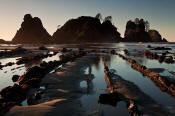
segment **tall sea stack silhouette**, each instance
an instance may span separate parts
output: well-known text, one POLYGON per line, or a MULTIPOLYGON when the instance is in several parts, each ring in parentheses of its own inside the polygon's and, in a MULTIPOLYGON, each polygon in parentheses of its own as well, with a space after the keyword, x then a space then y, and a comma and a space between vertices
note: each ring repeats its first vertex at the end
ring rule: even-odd
POLYGON ((130 20, 130 21, 127 22, 126 26, 124 41, 129 42, 151 42, 151 38, 147 32, 145 30, 145 23, 143 19, 141 19, 139 20, 134 22, 130 20))
POLYGON ((17 32, 13 39, 12 38, 12 43, 30 44, 46 44, 50 43, 51 39, 51 37, 44 27, 43 26, 42 22, 41 22, 40 18, 36 17, 33 17, 29 14, 27 14, 25 15, 23 20, 24 20, 21 25, 21 27, 17 32))
POLYGON ((129 20, 126 25, 126 28, 124 37, 123 41, 128 42, 167 42, 167 40, 166 39, 162 39, 162 38, 158 31, 154 30, 149 30, 149 22, 144 20, 145 19, 140 19, 136 18, 135 21, 133 21, 129 20))
POLYGON ((53 34, 52 38, 53 38, 54 43, 81 43, 88 42, 92 43, 113 42, 118 42, 121 40, 120 33, 118 32, 116 27, 108 20, 105 21, 101 23, 100 20, 100 19, 93 17, 86 16, 82 16, 76 19, 72 19, 66 22, 61 28, 57 29, 57 31, 53 34))

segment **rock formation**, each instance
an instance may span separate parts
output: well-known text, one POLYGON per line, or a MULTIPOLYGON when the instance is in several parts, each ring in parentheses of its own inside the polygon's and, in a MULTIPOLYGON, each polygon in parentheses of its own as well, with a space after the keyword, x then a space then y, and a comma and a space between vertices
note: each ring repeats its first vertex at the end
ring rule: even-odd
POLYGON ((50 42, 51 38, 51 37, 44 27, 43 26, 42 22, 41 21, 38 17, 34 17, 34 19, 30 14, 26 14, 24 17, 24 21, 22 22, 21 27, 17 32, 15 36, 12 40, 13 43, 19 43, 26 44, 24 43, 37 44, 48 44, 50 42))
MULTIPOLYGON (((68 20, 65 24, 54 33, 52 37, 49 34, 43 26, 42 22, 41 21, 38 17, 33 17, 29 14, 24 15, 24 21, 22 22, 21 27, 17 32, 15 36, 12 40, 12 43, 31 44, 40 44, 57 43, 55 44, 64 43, 82 43, 86 42, 93 43, 101 43, 106 42, 104 43, 119 42, 121 41, 126 42, 167 42, 167 40, 162 38, 158 31, 154 30, 149 30, 149 22, 142 19, 138 19, 137 17, 135 21, 128 21, 126 27, 125 36, 123 40, 120 36, 120 33, 118 32, 116 27, 112 24, 112 17, 110 16, 107 17, 103 20, 101 15, 100 14, 95 17, 86 16, 82 16, 76 19, 72 19, 68 20)), ((0 43, 6 43, 6 41, 0 40, 0 43)))
POLYGON ((72 19, 68 21, 59 29, 53 34, 53 39, 54 43, 74 43, 91 42, 116 42, 120 41, 121 37, 120 38, 120 33, 118 32, 116 27, 108 20, 107 20, 102 23, 100 21, 98 18, 83 16, 76 19, 72 19))
POLYGON ((158 31, 154 30, 149 30, 149 22, 147 21, 142 20, 144 19, 140 19, 136 18, 134 22, 130 20, 131 21, 128 21, 126 25, 125 36, 123 40, 125 42, 167 42, 167 40, 166 39, 162 39, 162 38, 158 31))
POLYGON ((6 44, 11 43, 9 41, 5 41, 4 39, 0 39, 0 44, 6 44))
POLYGON ((151 37, 153 42, 161 42, 162 41, 163 42, 167 42, 167 40, 163 38, 162 37, 158 31, 154 30, 149 30, 148 32, 150 36, 151 37))
POLYGON ((132 21, 131 20, 127 22, 126 28, 124 41, 129 42, 150 42, 151 40, 150 36, 149 35, 145 30, 146 30, 145 27, 144 21, 142 18, 140 21, 139 19, 137 23, 132 21))

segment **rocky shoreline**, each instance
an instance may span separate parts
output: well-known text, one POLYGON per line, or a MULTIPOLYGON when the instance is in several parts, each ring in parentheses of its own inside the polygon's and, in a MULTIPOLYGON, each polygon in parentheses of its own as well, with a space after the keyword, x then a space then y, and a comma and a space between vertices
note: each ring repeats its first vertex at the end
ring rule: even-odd
MULTIPOLYGON (((47 74, 42 80, 40 86, 46 87, 42 96, 40 99, 33 99, 33 105, 25 106, 16 106, 12 108, 9 112, 4 115, 7 116, 28 116, 32 115, 35 116, 39 116, 48 115, 57 116, 58 113, 62 113, 60 115, 65 116, 63 115, 80 116, 85 116, 87 115, 85 109, 83 109, 79 100, 77 99, 80 98, 84 93, 85 95, 84 89, 80 87, 80 82, 86 80, 88 75, 84 74, 84 70, 83 69, 88 67, 93 64, 92 63, 91 59, 92 60, 90 55, 85 55, 85 56, 77 58, 75 61, 67 63, 60 68, 56 69, 55 72, 47 74)), ((89 79, 91 78, 90 76, 89 79)))
MULTIPOLYGON (((103 54, 115 56, 119 57, 118 56, 129 63, 133 69, 139 72, 150 79, 163 92, 165 92, 174 97, 175 97, 175 83, 170 78, 163 76, 157 72, 150 69, 145 66, 140 64, 135 60, 131 58, 128 58, 132 53, 126 49, 122 51, 124 51, 125 55, 119 54, 117 49, 106 49, 104 50, 86 49, 71 50, 64 48, 60 51, 64 54, 60 56, 60 60, 51 61, 47 62, 43 61, 39 66, 35 66, 28 69, 22 76, 15 75, 12 79, 15 84, 11 86, 5 88, 0 91, 1 98, 0 99, 0 108, 1 110, 0 115, 11 116, 27 116, 34 115, 40 116, 47 115, 47 116, 51 115, 55 116, 62 111, 61 115, 84 116, 88 116, 84 108, 82 108, 81 103, 78 98, 85 94, 84 90, 80 86, 80 81, 87 81, 87 76, 89 79, 92 78, 85 74, 83 69, 91 66, 96 61, 92 61, 92 57, 99 56, 99 55, 103 58, 103 54), (27 106, 21 106, 25 101, 27 106)), ((111 72, 109 68, 105 65, 105 77, 107 84, 108 88, 108 94, 105 93, 100 95, 99 98, 98 103, 102 104, 106 104, 116 106, 117 102, 121 101, 125 103, 127 109, 131 116, 134 115, 151 114, 147 116, 157 115, 162 116, 169 113, 166 109, 152 99, 149 94, 145 94, 137 85, 132 82, 126 80, 120 76, 116 74, 111 72), (159 113, 155 111, 157 107, 160 110, 159 113), (116 77, 116 81, 115 81, 113 77, 116 77), (154 106, 156 104, 156 108, 154 106)), ((51 54, 50 53, 42 54, 35 54, 28 57, 23 57, 19 59, 17 64, 21 64, 26 63, 30 61, 50 57, 51 57, 59 52, 56 51, 51 54)), ((143 52, 140 53, 144 56, 143 52)), ((106 61, 105 59, 102 60, 106 61)))
POLYGON ((175 84, 172 80, 171 82, 171 79, 168 79, 168 77, 163 76, 156 72, 151 71, 151 69, 147 68, 148 67, 142 65, 138 63, 134 60, 130 58, 128 58, 118 53, 115 53, 124 60, 130 63, 131 67, 141 73, 145 76, 149 77, 155 84, 157 86, 164 92, 166 92, 172 96, 175 97, 175 84))
POLYGON ((81 51, 77 53, 75 52, 69 53, 65 55, 62 55, 59 61, 51 61, 47 63, 45 62, 41 63, 40 66, 36 66, 28 69, 26 73, 21 76, 17 77, 13 80, 20 84, 14 84, 13 86, 9 86, 1 90, 0 93, 1 96, 0 101, 1 112, 0 113, 1 115, 5 113, 4 112, 8 111, 10 108, 16 105, 20 105, 22 101, 23 101, 27 98, 27 94, 30 89, 33 88, 38 88, 43 77, 51 71, 55 69, 54 68, 58 67, 58 66, 70 61, 74 61, 77 58, 84 56, 87 53, 85 52, 81 52, 81 51))

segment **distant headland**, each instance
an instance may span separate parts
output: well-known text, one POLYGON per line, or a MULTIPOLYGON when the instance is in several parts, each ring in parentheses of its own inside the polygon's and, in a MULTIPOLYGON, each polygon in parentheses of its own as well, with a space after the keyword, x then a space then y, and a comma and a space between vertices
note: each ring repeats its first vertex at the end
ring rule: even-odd
POLYGON ((101 14, 99 12, 95 17, 87 16, 83 16, 79 17, 76 19, 71 19, 66 22, 63 26, 59 27, 53 35, 50 35, 47 31, 43 26, 41 19, 37 17, 32 17, 32 15, 30 14, 26 14, 23 19, 23 21, 20 28, 16 33, 12 41, 6 41, 2 39, 0 39, 0 43, 3 44, 52 44, 73 43, 82 43, 86 42, 93 43, 105 43, 126 42, 167 42, 166 38, 162 38, 161 34, 156 30, 151 30, 150 31, 149 22, 144 20, 145 19, 139 19, 137 18, 133 21, 128 21, 126 25, 126 29, 125 31, 124 38, 122 38, 120 33, 118 32, 117 27, 114 26, 112 22, 112 16, 108 16, 103 19, 101 14))

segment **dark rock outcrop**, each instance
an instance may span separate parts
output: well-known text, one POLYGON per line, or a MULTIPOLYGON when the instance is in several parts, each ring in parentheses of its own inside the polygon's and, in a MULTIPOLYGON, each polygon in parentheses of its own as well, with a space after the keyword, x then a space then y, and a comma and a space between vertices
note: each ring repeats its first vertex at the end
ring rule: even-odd
POLYGON ((145 30, 145 26, 144 21, 142 18, 138 23, 136 23, 132 21, 131 20, 127 22, 125 34, 124 40, 122 41, 131 42, 149 42, 151 41, 151 37, 149 35, 145 30))
MULTIPOLYGON (((149 30, 149 22, 142 19, 135 18, 138 20, 132 21, 131 20, 127 22, 125 34, 123 40, 120 36, 120 33, 118 32, 116 27, 110 22, 112 21, 107 18, 101 23, 100 19, 96 17, 84 16, 79 17, 76 19, 71 19, 66 22, 62 27, 57 29, 57 31, 53 34, 52 38, 43 26, 42 22, 41 21, 38 17, 33 17, 29 14, 24 15, 24 20, 21 26, 21 27, 17 32, 15 36, 12 40, 12 43, 29 44, 43 44, 54 43, 58 44, 63 43, 83 43, 87 42, 92 43, 102 43, 121 42, 119 41, 126 42, 167 42, 167 40, 161 37, 161 36, 158 31, 154 30, 149 30)), ((0 43, 7 43, 7 41, 1 40, 0 39, 0 43)))
POLYGON ((135 22, 131 21, 131 20, 127 22, 126 27, 125 33, 124 37, 125 36, 123 40, 125 42, 167 42, 167 40, 166 39, 162 39, 162 38, 158 31, 154 30, 149 30, 149 24, 148 22, 143 20, 144 19, 140 19, 135 20, 135 22))
POLYGON ((162 38, 162 37, 158 31, 156 30, 149 30, 148 32, 150 36, 151 37, 153 42, 166 42, 168 41, 164 38, 162 38))
POLYGON ((0 43, 5 43, 5 40, 1 39, 0 38, 0 43))
POLYGON ((10 55, 10 57, 16 55, 26 54, 32 52, 28 50, 21 47, 18 47, 10 51, 1 51, 0 53, 0 57, 3 57, 1 56, 5 57, 9 57, 10 55))
POLYGON ((83 16, 76 19, 72 19, 68 21, 59 29, 53 34, 53 39, 54 43, 75 43, 92 42, 117 42, 121 40, 120 34, 117 30, 117 29, 110 21, 106 21, 102 23, 100 21, 98 18, 83 16))
MULTIPOLYGON (((133 59, 125 57, 124 55, 118 54, 116 54, 124 60, 129 62, 132 68, 143 74, 143 75, 148 77, 153 81, 156 86, 160 88, 163 92, 166 92, 172 96, 175 97, 175 84, 174 80, 173 80, 168 77, 163 76, 158 73, 159 72, 154 72, 149 68, 148 68, 145 66, 138 63, 133 59)), ((148 56, 150 54, 150 51, 146 50, 144 50, 143 53, 148 56)), ((168 63, 172 63, 171 60, 172 62, 172 57, 168 57, 167 62, 168 63)), ((157 55, 153 55, 152 57, 151 55, 152 58, 157 59, 157 55)), ((148 58, 150 58, 148 57, 146 57, 148 58)))
POLYGON ((19 43, 26 44, 24 43, 31 44, 46 44, 50 43, 51 39, 51 37, 44 27, 43 26, 42 22, 41 21, 38 17, 34 17, 34 19, 30 14, 26 14, 24 17, 24 21, 22 22, 21 27, 17 32, 15 36, 12 40, 13 43, 19 43))
POLYGON ((9 44, 11 42, 9 41, 5 41, 4 39, 0 39, 0 44, 9 44))

